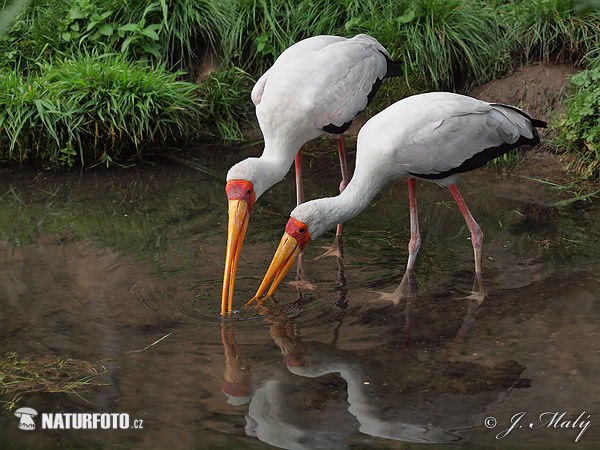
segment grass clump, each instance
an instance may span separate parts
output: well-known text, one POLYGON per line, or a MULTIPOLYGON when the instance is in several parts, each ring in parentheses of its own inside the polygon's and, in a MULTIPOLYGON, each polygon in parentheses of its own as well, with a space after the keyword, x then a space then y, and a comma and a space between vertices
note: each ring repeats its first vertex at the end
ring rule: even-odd
POLYGON ((233 2, 226 2, 223 6, 226 12, 226 22, 224 27, 219 30, 221 48, 225 61, 258 75, 272 65, 274 59, 288 47, 302 39, 321 34, 340 34, 346 14, 345 1, 315 0, 301 0, 297 2, 284 2, 277 0, 241 0, 233 2))
MULTIPOLYGON (((25 8, 12 25, 0 38, 0 67, 13 69, 26 73, 37 70, 39 62, 57 54, 60 43, 58 32, 60 22, 68 9, 68 2, 58 2, 54 4, 48 0, 34 0, 25 8)), ((11 5, 11 1, 5 0, 0 5, 5 10, 11 5)))
POLYGON ((415 18, 403 27, 401 37, 406 46, 404 50, 405 59, 417 74, 427 80, 429 85, 437 89, 451 89, 461 85, 470 86, 488 81, 501 71, 506 70, 511 44, 510 40, 506 37, 507 31, 492 10, 477 2, 467 2, 459 0, 449 0, 442 2, 434 0, 417 0, 411 6, 415 12, 415 18))
POLYGON ((225 20, 225 11, 217 2, 209 0, 160 0, 152 2, 133 0, 126 2, 115 0, 76 0, 61 23, 60 28, 62 40, 75 43, 78 50, 102 47, 108 52, 117 51, 130 54, 135 60, 148 59, 159 62, 167 63, 169 67, 185 68, 189 73, 193 73, 194 65, 195 51, 204 46, 216 47, 217 43, 216 30, 222 27, 225 20))
MULTIPOLYGON (((116 52, 125 53, 133 59, 164 63, 170 68, 184 69, 193 76, 195 52, 202 47, 218 47, 218 29, 222 30, 226 21, 226 11, 230 10, 211 0, 160 0, 152 2, 133 0, 126 2, 119 0, 76 0, 72 2, 53 2, 49 0, 34 0, 23 12, 15 23, 0 40, 0 53, 4 58, 0 65, 20 68, 27 70, 35 69, 40 58, 47 60, 80 52, 112 53, 116 52)), ((4 7, 11 2, 3 1, 4 7)))
POLYGON ((569 166, 585 179, 594 180, 600 179, 600 66, 596 68, 582 71, 572 76, 570 82, 570 87, 572 91, 572 96, 567 102, 567 108, 563 118, 559 125, 561 131, 557 139, 560 145, 564 146, 574 156, 569 166))
POLYGON ((40 356, 32 354, 20 355, 15 352, 10 352, 0 357, 0 394, 8 400, 2 400, 7 410, 12 410, 24 394, 44 392, 51 393, 65 393, 78 395, 81 390, 90 386, 98 386, 103 384, 96 381, 97 377, 109 371, 103 366, 95 366, 89 362, 75 359, 45 355, 40 356))
POLYGON ((506 10, 514 26, 513 31, 515 38, 519 40, 525 62, 542 61, 570 61, 576 63, 583 61, 586 54, 600 43, 600 12, 592 10, 584 14, 577 14, 575 0, 523 0, 516 3, 506 10))
POLYGON ((433 89, 459 89, 487 81, 500 72, 508 67, 509 58, 512 42, 506 38, 507 29, 493 9, 478 1, 447 0, 443 1, 429 0, 413 0, 406 2, 368 2, 369 6, 362 11, 356 7, 357 16, 346 23, 346 29, 355 32, 366 32, 373 35, 392 52, 393 57, 403 59, 408 70, 418 80, 426 86, 433 89))
POLYGON ((212 73, 206 76, 200 84, 201 97, 204 104, 203 115, 206 119, 208 134, 217 135, 225 139, 233 140, 242 138, 242 131, 239 124, 252 113, 254 106, 250 100, 250 92, 254 83, 248 73, 237 67, 230 68, 212 73))
POLYGON ((179 74, 169 72, 163 64, 151 67, 129 61, 122 55, 93 55, 79 54, 71 58, 40 65, 39 73, 25 76, 13 71, 0 72, 0 154, 2 158, 23 161, 27 159, 50 161, 53 165, 72 166, 77 159, 83 164, 98 162, 108 163, 115 158, 123 159, 139 156, 141 151, 152 144, 190 133, 199 112, 199 103, 195 97, 196 85, 176 80, 179 74))
MULTIPOLYGON (((194 76, 194 69, 197 64, 195 60, 199 56, 198 51, 204 48, 210 48, 216 52, 220 44, 219 34, 218 30, 223 28, 227 20, 227 12, 232 4, 237 2, 218 2, 210 0, 160 0, 160 11, 155 11, 161 21, 161 34, 162 52, 165 60, 173 66, 181 67, 194 76)), ((141 6, 148 3, 138 0, 137 4, 141 6)), ((131 20, 136 20, 134 14, 131 20)))

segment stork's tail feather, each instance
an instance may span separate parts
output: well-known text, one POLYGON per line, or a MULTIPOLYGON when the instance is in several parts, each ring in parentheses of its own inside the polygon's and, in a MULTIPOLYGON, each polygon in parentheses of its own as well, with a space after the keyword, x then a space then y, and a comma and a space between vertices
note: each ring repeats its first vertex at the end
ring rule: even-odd
MULTIPOLYGON (((533 136, 531 140, 527 141, 527 140, 522 141, 523 139, 522 136, 518 142, 521 141, 522 144, 531 145, 529 146, 534 146, 540 143, 540 139, 538 131, 533 121, 532 120, 533 129, 532 127, 532 132, 533 136)), ((543 128, 544 127, 546 126, 545 122, 534 119, 536 122, 544 124, 543 128)), ((537 125, 538 127, 542 127, 541 125, 537 125)))
POLYGON ((544 121, 537 119, 530 118, 530 120, 532 124, 533 127, 540 128, 545 128, 547 127, 547 123, 544 121))
POLYGON ((386 56, 387 66, 386 75, 385 73, 385 78, 389 78, 393 77, 402 76, 404 75, 403 65, 401 61, 401 60, 392 61, 390 58, 386 56))

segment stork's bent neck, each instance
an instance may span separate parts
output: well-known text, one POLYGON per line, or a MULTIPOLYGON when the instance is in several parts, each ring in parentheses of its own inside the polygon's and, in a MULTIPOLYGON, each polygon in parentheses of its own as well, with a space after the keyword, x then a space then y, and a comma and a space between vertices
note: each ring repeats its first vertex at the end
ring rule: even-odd
POLYGON ((288 172, 293 163, 296 156, 301 146, 292 146, 288 144, 283 152, 282 151, 266 145, 263 153, 258 160, 263 168, 262 176, 264 177, 265 190, 282 180, 288 172))
POLYGON ((369 174, 357 170, 352 179, 342 193, 335 198, 338 205, 336 209, 339 210, 335 223, 339 223, 344 222, 359 214, 362 210, 366 208, 376 195, 386 183, 386 181, 373 177, 369 177, 369 174))
POLYGON ((367 207, 377 193, 387 183, 387 179, 369 176, 369 171, 362 171, 358 168, 349 184, 342 193, 334 197, 317 199, 298 206, 290 215, 295 219, 308 224, 309 230, 313 239, 319 236, 339 223, 344 222, 354 217, 367 207))

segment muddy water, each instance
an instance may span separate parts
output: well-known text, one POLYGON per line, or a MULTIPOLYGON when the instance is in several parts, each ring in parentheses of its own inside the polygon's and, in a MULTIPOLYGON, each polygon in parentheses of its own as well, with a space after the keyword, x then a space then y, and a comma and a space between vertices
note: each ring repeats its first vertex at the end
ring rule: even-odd
MULTIPOLYGON (((18 430, 18 420, 5 409, 0 414, 1 439, 4 448, 58 447, 191 448, 394 448, 449 443, 460 446, 585 448, 600 445, 600 300, 600 209, 597 203, 574 203, 560 207, 550 206, 563 198, 546 186, 523 178, 524 169, 503 173, 487 169, 462 177, 460 188, 485 234, 483 287, 474 282, 472 252, 465 223, 447 191, 429 183, 418 183, 422 242, 414 279, 402 279, 409 235, 407 189, 401 180, 387 187, 363 214, 345 225, 344 264, 334 258, 314 259, 332 242, 333 233, 310 244, 306 252, 306 273, 315 289, 299 291, 293 284, 282 284, 275 298, 258 308, 241 309, 241 305, 252 296, 273 254, 294 201, 292 175, 265 194, 255 206, 240 264, 236 294, 237 313, 225 322, 218 315, 227 219, 223 180, 228 166, 261 150, 255 146, 237 150, 208 147, 191 152, 209 171, 162 159, 133 168, 66 174, 0 169, 0 351, 71 357, 104 364, 110 371, 98 380, 104 383, 79 394, 28 394, 18 403, 41 412, 128 413, 132 421, 142 419, 143 430, 18 430)), ((332 140, 310 147, 305 161, 307 199, 334 194, 339 183, 332 140)), ((534 164, 526 173, 536 176, 534 164)))

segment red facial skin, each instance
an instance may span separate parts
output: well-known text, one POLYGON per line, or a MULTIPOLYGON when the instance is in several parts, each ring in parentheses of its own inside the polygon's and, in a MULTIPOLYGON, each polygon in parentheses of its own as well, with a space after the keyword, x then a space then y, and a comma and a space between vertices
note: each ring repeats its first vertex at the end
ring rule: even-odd
POLYGON ((285 228, 285 232, 296 239, 299 248, 302 252, 311 239, 307 225, 293 218, 290 218, 285 228))
POLYGON ((227 184, 225 189, 227 194, 228 200, 243 200, 247 202, 248 208, 248 214, 250 214, 252 208, 255 201, 255 196, 253 186, 249 181, 243 180, 230 180, 227 184))

